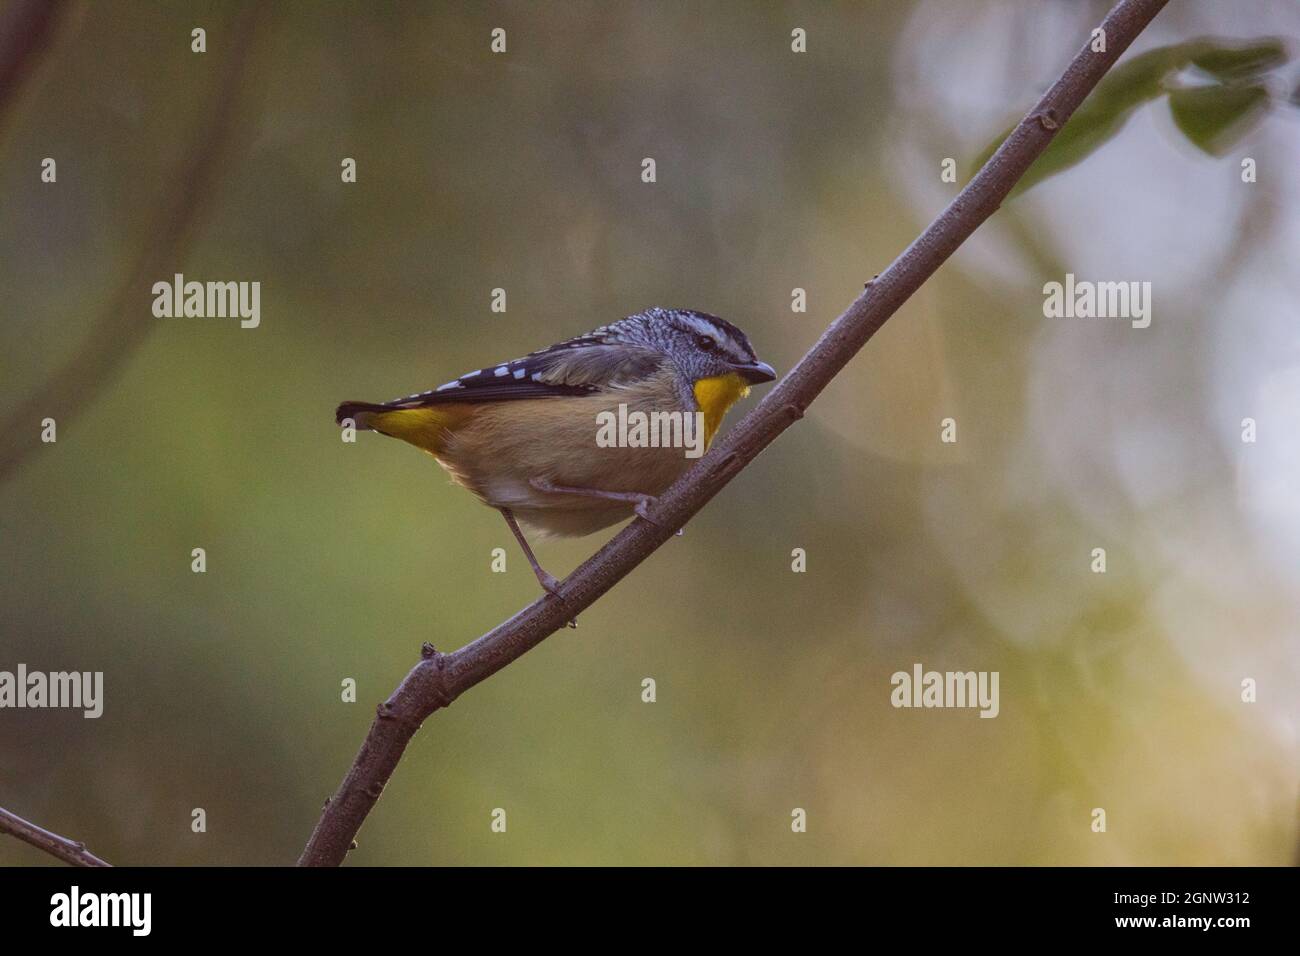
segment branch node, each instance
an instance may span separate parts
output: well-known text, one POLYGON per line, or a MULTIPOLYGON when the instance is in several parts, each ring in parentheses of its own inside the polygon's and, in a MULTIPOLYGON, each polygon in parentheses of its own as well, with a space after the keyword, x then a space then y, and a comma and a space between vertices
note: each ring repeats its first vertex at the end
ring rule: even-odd
POLYGON ((742 460, 736 452, 732 451, 727 454, 719 461, 714 474, 720 479, 728 479, 743 468, 746 462, 742 460))
POLYGON ((392 720, 394 721, 402 719, 402 716, 390 701, 384 701, 377 705, 376 710, 377 718, 381 720, 392 720))
POLYGON ((423 642, 421 649, 421 654, 422 658, 427 659, 438 657, 438 652, 432 643, 428 642, 423 642))
POLYGON ((1054 131, 1059 128, 1059 123, 1056 112, 1054 108, 1050 108, 1038 114, 1037 118, 1040 125, 1045 129, 1050 131, 1054 131))
MULTIPOLYGON (((435 705, 434 709, 449 708, 455 697, 450 694, 441 686, 434 686, 431 690, 435 705)), ((576 627, 576 622, 568 622, 574 627, 576 627)), ((441 669, 441 661, 439 665, 441 669)))

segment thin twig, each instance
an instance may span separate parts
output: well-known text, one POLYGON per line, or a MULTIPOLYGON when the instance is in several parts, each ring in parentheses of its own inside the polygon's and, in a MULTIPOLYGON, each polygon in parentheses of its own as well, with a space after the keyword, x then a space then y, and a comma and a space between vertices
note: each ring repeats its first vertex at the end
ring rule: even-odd
POLYGON ((561 583, 561 598, 545 595, 499 626, 459 650, 445 656, 426 643, 423 658, 379 709, 361 748, 336 794, 328 801, 298 864, 339 866, 398 763, 408 742, 429 715, 524 654, 597 600, 668 539, 786 428, 802 417, 804 410, 882 325, 996 209, 1102 77, 1168 0, 1121 0, 1104 20, 1106 52, 1093 52, 1088 41, 1059 78, 949 206, 886 270, 876 277, 803 358, 735 428, 678 479, 650 511, 650 521, 636 519, 561 583))
POLYGON ((38 826, 0 807, 0 833, 6 833, 43 851, 70 865, 86 867, 108 867, 112 865, 87 850, 84 843, 73 841, 38 826))
POLYGON ((151 285, 178 272, 194 234, 204 204, 210 197, 233 138, 240 88, 259 13, 258 3, 247 3, 235 18, 229 31, 218 39, 222 46, 221 56, 221 70, 212 99, 202 114, 173 189, 161 205, 153 226, 144 238, 145 246, 131 269, 72 358, 54 372, 0 424, 0 482, 9 477, 27 454, 40 447, 41 419, 53 418, 61 428, 92 400, 122 366, 156 323, 151 304, 151 285))

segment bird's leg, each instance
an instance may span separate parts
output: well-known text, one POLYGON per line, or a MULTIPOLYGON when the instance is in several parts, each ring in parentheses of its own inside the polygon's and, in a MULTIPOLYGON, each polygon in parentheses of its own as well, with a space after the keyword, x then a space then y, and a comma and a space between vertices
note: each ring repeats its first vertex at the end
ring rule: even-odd
MULTIPOLYGON (((555 577, 547 572, 540 566, 513 515, 509 509, 499 509, 523 551, 536 577, 543 589, 563 601, 564 599, 559 589, 560 583, 555 577)), ((576 619, 572 619, 568 623, 569 628, 577 628, 576 619)))
POLYGON ((535 489, 542 492, 578 495, 613 501, 635 503, 633 510, 637 516, 653 524, 658 524, 648 517, 648 508, 656 502, 656 498, 650 495, 634 492, 617 492, 557 485, 544 478, 531 478, 528 483, 535 489))
POLYGON ((519 544, 541 586, 550 593, 558 597, 562 597, 559 590, 560 581, 541 567, 510 510, 502 507, 500 511, 519 544))

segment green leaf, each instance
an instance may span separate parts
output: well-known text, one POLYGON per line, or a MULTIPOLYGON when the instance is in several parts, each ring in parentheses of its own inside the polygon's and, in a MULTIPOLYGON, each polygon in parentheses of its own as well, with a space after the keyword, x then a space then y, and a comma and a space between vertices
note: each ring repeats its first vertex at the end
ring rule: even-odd
MULTIPOLYGON (((1048 148, 1030 168, 1013 191, 1013 197, 1040 181, 1079 163, 1118 132, 1138 106, 1159 96, 1163 91, 1162 82, 1168 74, 1187 65, 1193 52, 1202 52, 1201 40, 1154 49, 1134 57, 1116 67, 1104 78, 1056 136, 1048 148)), ((986 147, 974 164, 976 171, 988 160, 1014 127, 1010 127, 986 147)))
MULTIPOLYGON (((1217 156, 1248 131, 1267 106, 1268 94, 1261 83, 1244 82, 1287 62, 1287 49, 1278 38, 1261 38, 1242 43, 1211 38, 1202 38, 1151 50, 1131 58, 1112 69, 1059 132, 1011 193, 1014 197, 1047 178, 1080 163, 1120 131, 1137 108, 1164 95, 1169 77, 1192 65, 1221 81, 1211 86, 1172 92, 1170 104, 1178 128, 1201 149, 1217 156)), ((973 166, 977 170, 989 159, 1014 127, 1010 127, 984 149, 973 166)))
POLYGON ((1203 151, 1212 156, 1222 155, 1255 126, 1267 108, 1269 97, 1268 89, 1260 85, 1243 85, 1239 86, 1212 86, 1191 88, 1172 91, 1169 96, 1169 105, 1175 124, 1187 139, 1203 151))
POLYGON ((1191 57, 1192 64, 1226 82, 1230 82, 1256 76, 1283 65, 1287 60, 1287 53, 1283 42, 1275 37, 1240 46, 1224 44, 1209 48, 1191 57))

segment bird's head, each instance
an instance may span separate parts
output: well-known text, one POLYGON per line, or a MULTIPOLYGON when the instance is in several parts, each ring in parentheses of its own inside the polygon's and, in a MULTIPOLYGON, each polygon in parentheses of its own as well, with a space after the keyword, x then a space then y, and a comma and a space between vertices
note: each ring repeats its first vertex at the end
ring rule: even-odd
POLYGON ((770 365, 758 359, 745 333, 730 322, 710 314, 689 310, 653 308, 621 320, 608 328, 625 341, 660 352, 692 383, 734 373, 749 385, 775 380, 776 374, 770 365))

